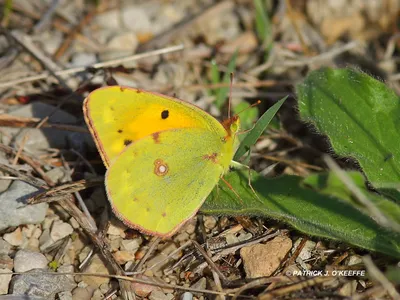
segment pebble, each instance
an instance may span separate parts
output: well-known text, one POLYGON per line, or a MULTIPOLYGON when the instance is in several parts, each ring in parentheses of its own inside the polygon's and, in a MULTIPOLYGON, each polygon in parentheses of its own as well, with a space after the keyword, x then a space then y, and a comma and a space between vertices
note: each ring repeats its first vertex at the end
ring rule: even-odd
POLYGON ((57 296, 58 300, 73 300, 72 292, 70 291, 64 291, 66 292, 61 292, 57 294, 57 296))
POLYGON ((215 228, 215 227, 217 223, 217 219, 215 217, 211 216, 204 216, 204 224, 205 228, 210 229, 210 230, 214 228, 215 228))
POLYGON ((107 46, 107 51, 120 52, 129 51, 127 52, 134 53, 139 43, 136 36, 133 32, 127 32, 125 33, 119 34, 114 36, 108 41, 107 46))
POLYGON ((193 294, 189 292, 184 292, 181 297, 181 300, 192 300, 193 298, 193 294))
MULTIPOLYGON (((307 240, 301 251, 298 256, 296 260, 302 261, 310 259, 312 256, 312 252, 315 248, 316 247, 316 243, 310 240, 307 240)), ((291 250, 292 255, 297 249, 302 240, 302 238, 300 238, 295 241, 291 250)))
POLYGON ((12 270, 14 267, 14 262, 12 258, 6 254, 0 254, 0 269, 8 269, 12 270))
POLYGON ((47 269, 48 262, 45 256, 39 252, 35 252, 27 250, 20 250, 16 252, 14 259, 14 271, 17 272, 24 272, 29 271, 33 269, 47 269))
POLYGON ((3 235, 3 239, 7 242, 13 246, 19 246, 23 245, 26 240, 27 239, 23 236, 21 228, 18 227, 16 230, 10 233, 7 233, 3 235))
POLYGON ((347 265, 349 266, 361 264, 363 263, 363 261, 361 257, 357 255, 353 255, 349 257, 347 261, 347 265))
POLYGON ((41 297, 45 299, 55 299, 56 294, 61 292, 70 291, 76 286, 75 282, 70 280, 67 276, 63 275, 54 276, 53 274, 49 274, 47 270, 36 269, 28 272, 24 274, 18 275, 13 278, 11 282, 11 291, 13 295, 24 295, 41 297))
POLYGON ((121 243, 121 250, 134 251, 136 252, 139 248, 142 242, 143 241, 139 238, 135 238, 135 239, 126 240, 122 240, 121 243))
MULTIPOLYGON (((108 270, 99 254, 95 254, 92 259, 88 267, 86 268, 85 273, 89 273, 110 274, 109 270, 108 270)), ((104 277, 86 276, 82 276, 82 281, 83 281, 88 285, 92 287, 97 288, 101 285, 110 281, 110 278, 104 277)))
POLYGON ((8 254, 10 251, 12 246, 6 241, 2 238, 0 238, 0 255, 3 254, 8 254))
POLYGON ((148 33, 152 32, 152 23, 149 17, 149 13, 142 8, 137 5, 133 5, 129 6, 126 6, 122 9, 121 14, 122 24, 129 30, 139 34, 148 33))
POLYGON ((111 222, 108 227, 107 232, 108 235, 117 235, 123 238, 125 238, 126 234, 125 235, 126 226, 121 223, 117 221, 113 222, 111 222))
POLYGON ((75 300, 90 300, 94 292, 95 288, 94 288, 90 286, 86 286, 88 287, 79 287, 75 288, 72 292, 72 299, 75 300))
POLYGON ((120 250, 122 251, 117 251, 114 253, 114 257, 116 260, 118 264, 124 264, 128 262, 129 261, 134 261, 135 259, 135 252, 137 251, 132 251, 120 250))
MULTIPOLYGON (((0 283, 0 295, 8 294, 9 286, 12 276, 12 274, 8 274, 10 275, 0 275, 1 278, 0 283)), ((9 269, 5 268, 0 268, 0 273, 9 273, 13 272, 9 269)))
MULTIPOLYGON (((2 216, 0 219, 0 231, 13 226, 17 226, 25 224, 30 224, 41 223, 45 218, 46 213, 48 206, 47 202, 34 205, 26 205, 26 201, 34 192, 38 191, 38 189, 22 181, 16 180, 10 185, 8 190, 4 192, 0 195, 0 215, 2 216)), ((20 246, 21 244, 16 245, 20 246)))
POLYGON ((83 67, 92 65, 96 63, 97 61, 96 55, 94 53, 90 53, 78 52, 73 55, 71 61, 71 67, 83 67))
POLYGON ((55 242, 62 239, 67 236, 73 233, 73 227, 68 223, 67 223, 60 220, 54 222, 51 229, 50 234, 51 239, 55 242))
POLYGON ((150 300, 169 300, 169 299, 166 294, 161 291, 155 290, 153 291, 152 291, 149 297, 150 300))
POLYGON ((92 298, 91 296, 91 300, 100 300, 104 299, 104 295, 100 289, 96 289, 93 293, 92 298))
POLYGON ((119 10, 115 9, 113 10, 108 10, 107 12, 99 14, 96 15, 93 23, 100 27, 101 28, 112 29, 119 30, 121 26, 120 15, 119 10))
POLYGON ((258 244, 244 247, 240 250, 240 254, 243 260, 244 267, 246 274, 246 278, 253 278, 264 277, 272 275, 275 271, 280 265, 282 261, 285 257, 292 247, 292 241, 287 237, 283 236, 279 236, 264 244, 258 244))
POLYGON ((191 284, 191 288, 196 289, 198 289, 205 290, 206 288, 207 281, 205 277, 202 277, 192 285, 191 284))
MULTIPOLYGON (((131 285, 136 295, 140 297, 146 297, 151 293, 155 291, 161 291, 161 288, 155 285, 150 285, 142 283, 134 282, 131 285)), ((156 283, 155 279, 144 275, 137 275, 135 278, 146 281, 147 282, 156 283)))

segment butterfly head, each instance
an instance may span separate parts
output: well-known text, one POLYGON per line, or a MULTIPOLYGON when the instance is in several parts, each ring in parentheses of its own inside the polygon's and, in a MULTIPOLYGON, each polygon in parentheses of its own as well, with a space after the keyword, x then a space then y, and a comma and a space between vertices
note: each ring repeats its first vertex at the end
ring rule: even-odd
POLYGON ((230 118, 229 118, 222 122, 223 127, 224 127, 227 132, 229 137, 234 135, 239 132, 240 128, 240 119, 238 115, 235 115, 230 118))

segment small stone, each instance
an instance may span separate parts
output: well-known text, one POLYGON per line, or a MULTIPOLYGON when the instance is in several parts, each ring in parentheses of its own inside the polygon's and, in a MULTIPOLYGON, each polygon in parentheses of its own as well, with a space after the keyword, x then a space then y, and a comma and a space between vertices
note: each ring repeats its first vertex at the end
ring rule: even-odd
POLYGON ((10 251, 12 246, 6 241, 2 238, 0 238, 0 255, 3 254, 8 254, 10 251))
POLYGON ((363 261, 361 257, 357 255, 353 255, 348 258, 348 260, 347 265, 349 266, 361 264, 363 263, 363 261))
POLYGON ((32 296, 41 297, 45 299, 54 299, 56 294, 61 292, 70 291, 76 286, 75 282, 71 281, 68 277, 64 275, 60 275, 56 276, 48 272, 50 271, 39 269, 35 269, 23 274, 14 277, 11 282, 11 291, 13 295, 25 295, 32 296))
POLYGON ((91 298, 91 300, 100 300, 104 299, 104 294, 99 290, 101 289, 96 289, 93 294, 91 298))
POLYGON ((190 220, 184 227, 184 229, 189 235, 195 233, 196 227, 196 222, 192 222, 192 220, 190 220))
POLYGON ((66 292, 61 292, 57 294, 58 299, 61 300, 73 300, 72 292, 70 291, 64 291, 66 292))
POLYGON ((134 52, 139 44, 136 36, 137 35, 132 32, 128 32, 117 35, 114 35, 111 40, 107 43, 107 50, 113 51, 117 51, 121 52, 125 51, 134 52))
POLYGON ((119 236, 123 238, 125 238, 126 234, 125 235, 125 231, 127 228, 121 223, 117 222, 113 222, 108 226, 107 233, 109 235, 115 235, 119 236))
POLYGON ((184 292, 181 297, 181 300, 193 300, 193 294, 189 292, 184 292))
POLYGON ((33 269, 47 269, 48 262, 46 258, 42 253, 25 250, 20 250, 15 254, 14 261, 14 268, 15 272, 24 272, 29 271, 33 269))
POLYGON ((121 250, 134 251, 136 252, 139 248, 142 242, 141 239, 137 238, 129 240, 122 240, 121 245, 121 250))
POLYGON ((54 242, 50 235, 50 231, 49 229, 45 229, 42 233, 42 234, 39 239, 39 247, 42 251, 46 249, 52 245, 54 244, 54 242))
MULTIPOLYGON (((16 180, 10 185, 9 189, 4 192, 0 195, 0 231, 13 226, 17 226, 25 224, 30 224, 41 223, 45 219, 46 211, 48 207, 48 203, 42 203, 34 205, 26 205, 26 201, 33 193, 38 191, 38 189, 24 182, 16 180)), ((15 245, 20 246, 21 244, 15 245)))
POLYGON ((14 260, 6 254, 0 254, 0 269, 8 269, 12 270, 14 267, 14 260))
POLYGON ((120 248, 122 240, 122 238, 118 236, 113 236, 109 235, 110 241, 109 240, 109 245, 111 249, 111 251, 116 251, 120 248))
POLYGON ((154 290, 156 291, 152 291, 149 297, 150 300, 168 300, 168 298, 162 291, 154 290))
POLYGON ((211 216, 204 216, 204 225, 206 228, 211 230, 211 229, 215 228, 215 227, 217 223, 217 221, 215 217, 211 216))
MULTIPOLYGON (((57 273, 73 273, 74 271, 74 266, 72 265, 63 265, 57 268, 57 273)), ((66 276, 72 280, 74 280, 74 276, 72 275, 64 275, 66 276)))
POLYGON ((196 289, 200 289, 205 290, 206 288, 207 281, 205 277, 200 278, 197 282, 195 282, 192 286, 191 284, 191 288, 196 289))
POLYGON ((30 238, 32 237, 33 233, 37 227, 38 226, 33 224, 29 224, 25 226, 22 229, 22 231, 25 237, 30 238))
POLYGON ((78 52, 73 55, 71 61, 71 67, 84 67, 92 65, 96 63, 97 61, 96 55, 93 53, 88 53, 78 52))
POLYGON ((72 292, 72 299, 75 300, 90 300, 94 292, 95 288, 94 288, 90 286, 86 286, 88 287, 79 287, 75 288, 72 292))
POLYGON ((66 176, 67 178, 69 177, 65 175, 67 174, 67 172, 64 168, 60 167, 56 168, 54 168, 47 172, 46 173, 47 176, 54 182, 58 183, 62 183, 66 181, 66 176))
MULTIPOLYGON (((9 286, 12 276, 12 274, 5 275, 1 274, 0 277, 1 278, 0 283, 0 295, 8 294, 9 286)), ((6 268, 0 268, 0 273, 11 273, 12 271, 6 268)))
POLYGON ((152 22, 149 18, 149 14, 142 8, 134 5, 124 7, 121 11, 121 17, 123 25, 128 29, 136 33, 147 33, 152 32, 152 22), (136 20, 133 23, 132 20, 136 20))
POLYGON ((51 229, 50 236, 54 242, 55 242, 62 239, 67 236, 73 233, 73 229, 71 225, 68 223, 59 220, 54 222, 51 229))
MULTIPOLYGON (((155 291, 161 291, 161 288, 155 285, 144 284, 144 283, 133 282, 131 285, 136 295, 140 297, 146 297, 151 293, 155 291)), ((156 283, 155 279, 152 278, 147 276, 141 275, 137 275, 135 278, 146 281, 147 282, 156 283)))
POLYGON ((115 10, 109 10, 106 12, 99 14, 98 13, 94 19, 94 23, 100 27, 101 28, 111 29, 115 29, 117 30, 121 28, 120 13, 117 9, 113 9, 115 10))
MULTIPOLYGON (((92 259, 88 267, 85 272, 89 273, 110 274, 110 273, 108 269, 104 263, 102 258, 98 255, 100 254, 95 254, 92 259)), ((110 278, 105 277, 87 276, 82 276, 82 280, 90 286, 97 288, 101 285, 110 281, 110 278)))
POLYGON ((251 278, 266 277, 272 275, 279 266, 287 254, 290 250, 292 246, 292 241, 288 237, 282 236, 278 236, 273 239, 265 244, 258 244, 242 248, 240 251, 240 254, 243 260, 244 267, 246 274, 246 278, 251 278))
MULTIPOLYGON (((312 257, 312 251, 315 249, 316 243, 310 240, 308 240, 303 247, 303 248, 297 257, 304 261, 305 260, 307 260, 312 257)), ((292 252, 296 251, 296 250, 302 239, 298 239, 294 244, 292 251, 292 252)))
POLYGON ((134 261, 135 259, 135 251, 130 251, 122 250, 114 253, 114 257, 116 260, 118 264, 124 264, 129 261, 134 261))
POLYGON ((184 242, 188 240, 189 240, 189 234, 187 232, 183 232, 179 234, 174 237, 174 241, 179 242, 184 242))
POLYGON ((7 242, 13 246, 22 246, 25 241, 26 240, 22 233, 21 228, 18 227, 16 230, 10 233, 7 233, 3 235, 3 239, 7 242))

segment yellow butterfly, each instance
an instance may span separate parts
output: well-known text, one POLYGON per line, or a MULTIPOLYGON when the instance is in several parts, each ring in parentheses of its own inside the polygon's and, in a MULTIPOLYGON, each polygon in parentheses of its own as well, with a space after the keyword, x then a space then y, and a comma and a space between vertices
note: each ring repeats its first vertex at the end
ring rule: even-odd
POLYGON ((83 109, 86 122, 95 141, 107 170, 105 181, 107 195, 115 214, 127 225, 149 234, 164 237, 170 237, 188 220, 193 217, 224 173, 228 171, 238 142, 236 135, 239 130, 240 118, 236 115, 221 123, 200 108, 181 100, 137 89, 117 86, 96 89, 85 100, 83 109))

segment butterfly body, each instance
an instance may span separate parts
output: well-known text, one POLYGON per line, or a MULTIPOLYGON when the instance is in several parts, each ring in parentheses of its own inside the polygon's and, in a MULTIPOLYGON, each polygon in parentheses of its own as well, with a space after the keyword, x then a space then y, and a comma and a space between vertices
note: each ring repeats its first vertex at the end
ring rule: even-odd
POLYGON ((239 128, 239 119, 235 116, 221 124, 209 114, 197 107, 181 100, 139 90, 115 86, 96 90, 89 95, 84 104, 85 119, 94 138, 104 163, 108 170, 105 179, 107 195, 115 214, 127 225, 147 233, 165 237, 174 234, 184 222, 192 217, 218 182, 221 176, 228 171, 237 143, 235 135, 239 128))

